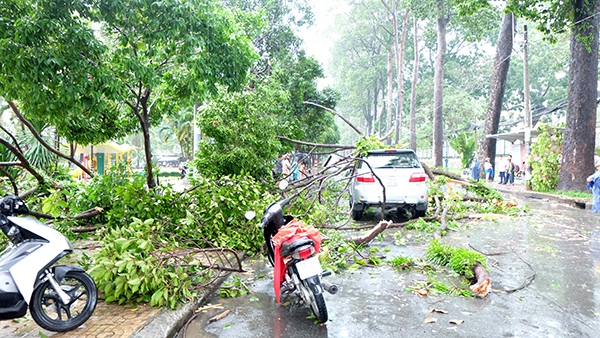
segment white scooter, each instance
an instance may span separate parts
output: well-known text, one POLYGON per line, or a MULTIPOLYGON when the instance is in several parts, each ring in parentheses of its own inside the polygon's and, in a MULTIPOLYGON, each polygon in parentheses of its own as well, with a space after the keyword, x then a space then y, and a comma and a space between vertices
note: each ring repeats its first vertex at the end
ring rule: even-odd
POLYGON ((73 251, 73 246, 64 235, 39 221, 30 217, 17 217, 30 212, 24 202, 18 196, 8 195, 0 200, 0 229, 11 240, 7 247, 0 255, 0 320, 12 319, 25 316, 28 306, 32 317, 39 326, 50 331, 63 332, 72 330, 83 324, 93 314, 97 301, 97 288, 92 278, 80 267, 68 265, 53 265, 61 258, 73 251))

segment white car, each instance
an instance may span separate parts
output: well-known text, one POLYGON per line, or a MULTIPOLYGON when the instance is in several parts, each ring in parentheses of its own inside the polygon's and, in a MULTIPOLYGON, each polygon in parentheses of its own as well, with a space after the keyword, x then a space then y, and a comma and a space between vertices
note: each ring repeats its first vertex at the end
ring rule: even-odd
POLYGON ((352 210, 352 219, 357 220, 362 218, 363 212, 371 206, 381 206, 384 199, 382 184, 385 188, 385 200, 386 208, 395 208, 408 209, 414 218, 424 216, 428 205, 427 186, 426 182, 427 176, 414 151, 409 149, 385 149, 371 151, 359 161, 353 171, 350 193, 350 203, 352 210), (381 184, 377 178, 381 179, 381 184))

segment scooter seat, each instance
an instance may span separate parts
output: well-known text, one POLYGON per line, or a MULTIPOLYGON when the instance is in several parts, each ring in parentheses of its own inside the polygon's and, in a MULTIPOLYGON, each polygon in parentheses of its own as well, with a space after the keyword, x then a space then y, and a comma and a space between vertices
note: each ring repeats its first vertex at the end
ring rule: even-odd
POLYGON ((282 257, 287 256, 291 254, 297 249, 303 246, 308 245, 313 245, 314 247, 314 241, 311 239, 307 237, 301 237, 303 238, 293 239, 284 242, 281 246, 280 256, 282 257))

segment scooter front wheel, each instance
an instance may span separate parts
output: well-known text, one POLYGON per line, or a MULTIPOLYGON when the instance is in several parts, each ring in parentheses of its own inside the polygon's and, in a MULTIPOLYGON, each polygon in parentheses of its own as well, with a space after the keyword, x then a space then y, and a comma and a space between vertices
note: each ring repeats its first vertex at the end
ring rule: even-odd
POLYGON ((314 276, 301 281, 299 287, 304 297, 303 297, 310 307, 317 321, 321 323, 324 323, 328 321, 328 314, 325 302, 323 295, 323 289, 321 286, 318 276, 314 276))
POLYGON ((97 302, 97 289, 93 280, 87 273, 80 271, 69 271, 59 283, 61 288, 70 298, 70 302, 66 304, 62 302, 59 296, 52 286, 49 281, 42 283, 34 290, 29 307, 32 317, 39 326, 50 331, 59 332, 63 332, 72 330, 78 327, 88 320, 93 313, 97 302))

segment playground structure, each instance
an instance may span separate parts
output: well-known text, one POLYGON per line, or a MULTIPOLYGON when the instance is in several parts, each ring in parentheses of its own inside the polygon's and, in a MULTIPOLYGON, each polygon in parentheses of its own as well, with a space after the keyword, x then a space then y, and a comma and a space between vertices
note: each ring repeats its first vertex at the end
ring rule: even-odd
MULTIPOLYGON (((129 170, 128 154, 136 147, 124 144, 118 144, 114 142, 106 142, 101 144, 84 146, 78 145, 75 152, 77 154, 81 154, 81 161, 84 166, 99 175, 105 174, 107 170, 123 161, 126 161, 129 170)), ((70 172, 72 177, 81 179, 85 179, 89 178, 79 167, 70 172)))

